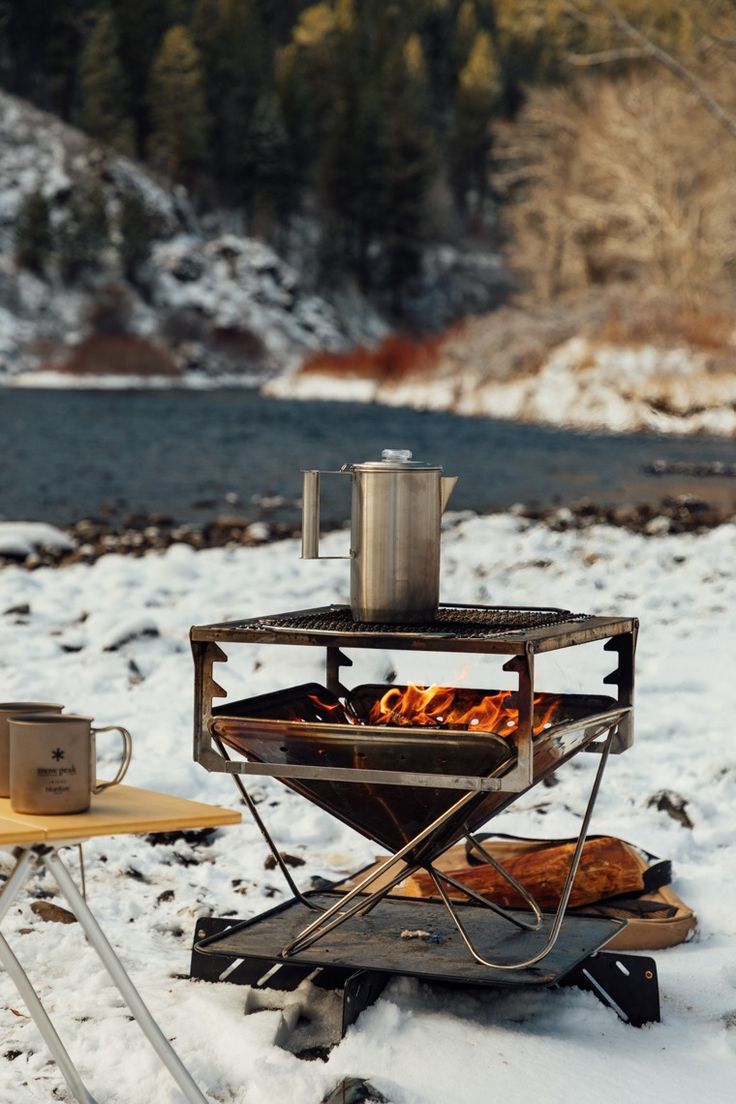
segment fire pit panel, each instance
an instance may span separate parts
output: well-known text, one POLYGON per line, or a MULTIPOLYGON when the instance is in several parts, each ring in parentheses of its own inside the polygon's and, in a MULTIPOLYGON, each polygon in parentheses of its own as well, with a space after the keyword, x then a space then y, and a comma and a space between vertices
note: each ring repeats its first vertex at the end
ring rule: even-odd
MULTIPOLYGON (((367 837, 392 850, 398 850, 451 807, 465 791, 444 786, 389 785, 360 780, 361 771, 382 771, 439 776, 460 774, 484 778, 501 776, 513 768, 517 758, 513 732, 505 736, 485 731, 365 724, 373 705, 390 690, 405 692, 407 688, 363 684, 346 693, 345 703, 315 682, 216 707, 210 727, 214 736, 252 761, 273 764, 276 775, 282 765, 295 764, 304 767, 352 769, 355 780, 341 781, 318 778, 282 779, 287 785, 367 837)), ((606 696, 536 694, 534 700, 534 785, 599 735, 603 725, 609 728, 616 701, 606 696), (542 724, 552 714, 555 723, 542 724)), ((473 831, 507 805, 517 795, 482 791, 410 857, 428 862, 468 830, 473 831)), ((459 693, 463 707, 503 694, 499 690, 462 689, 459 693)), ((513 706, 517 696, 510 694, 509 701, 513 706)))

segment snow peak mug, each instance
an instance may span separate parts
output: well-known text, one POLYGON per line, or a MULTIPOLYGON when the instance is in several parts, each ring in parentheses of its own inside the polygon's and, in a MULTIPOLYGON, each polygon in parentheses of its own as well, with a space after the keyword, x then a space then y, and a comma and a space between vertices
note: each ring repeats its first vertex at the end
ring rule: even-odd
POLYGON ((10 803, 14 812, 46 815, 80 813, 89 810, 91 797, 122 781, 130 764, 132 749, 132 738, 127 730, 119 726, 92 727, 92 718, 73 715, 51 714, 25 714, 9 718, 10 740, 10 803), (117 774, 110 782, 96 782, 96 735, 108 731, 120 732, 123 742, 123 754, 117 774))
POLYGON ((8 722, 9 718, 17 715, 29 713, 40 714, 51 714, 60 713, 64 706, 46 702, 7 702, 0 704, 0 797, 8 797, 10 793, 9 782, 9 731, 8 722))

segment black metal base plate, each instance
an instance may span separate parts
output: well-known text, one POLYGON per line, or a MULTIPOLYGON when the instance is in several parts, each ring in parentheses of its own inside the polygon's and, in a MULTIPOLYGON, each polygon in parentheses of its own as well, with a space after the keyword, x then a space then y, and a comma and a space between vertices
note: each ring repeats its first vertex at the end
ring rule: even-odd
MULTIPOLYGON (((295 900, 197 943, 198 953, 285 963, 303 966, 376 971, 465 984, 511 987, 554 984, 584 959, 602 947, 625 925, 621 920, 573 916, 565 917, 556 945, 540 963, 523 970, 490 969, 474 961, 442 903, 393 897, 383 899, 368 915, 353 917, 303 952, 284 958, 280 953, 316 915, 295 900), (403 931, 430 933, 429 937, 402 938, 403 931)), ((480 955, 494 962, 511 963, 531 957, 546 943, 553 917, 545 917, 542 930, 532 933, 515 928, 507 921, 481 906, 458 905, 470 936, 480 955)), ((318 892, 309 898, 325 910, 339 895, 318 892)), ((517 915, 528 921, 529 913, 517 915)))
POLYGON ((578 965, 561 981, 561 985, 576 987, 593 993, 606 1005, 614 1010, 621 1020, 635 1027, 641 1027, 648 1023, 660 1023, 660 1006, 657 970, 655 960, 648 956, 607 952, 592 955, 578 965))

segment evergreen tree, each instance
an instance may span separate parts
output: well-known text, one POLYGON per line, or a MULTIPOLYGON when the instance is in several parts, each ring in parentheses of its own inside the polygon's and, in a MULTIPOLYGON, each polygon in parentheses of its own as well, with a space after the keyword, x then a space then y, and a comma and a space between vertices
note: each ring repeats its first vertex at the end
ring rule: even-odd
POLYGON ((474 0, 463 0, 458 12, 454 41, 454 53, 458 63, 458 71, 461 71, 467 62, 476 36, 479 30, 476 6, 474 0))
POLYGON ((450 138, 450 179, 457 206, 460 211, 466 212, 469 192, 474 192, 476 199, 476 211, 480 213, 487 194, 488 159, 490 148, 490 121, 501 94, 501 83, 494 49, 488 31, 478 31, 475 36, 468 59, 459 76, 455 115, 450 138))
POLYGON ((15 228, 15 255, 17 264, 41 275, 53 249, 53 241, 47 200, 41 191, 37 190, 24 197, 18 211, 15 228))
POLYGON ((407 283, 419 270, 426 237, 426 195, 436 170, 435 147, 429 121, 426 69, 418 37, 410 36, 402 50, 389 60, 385 77, 385 100, 384 161, 380 196, 381 244, 385 257, 385 281, 393 310, 399 313, 405 298, 407 283))
POLYGON ((133 125, 127 113, 127 91, 125 78, 119 56, 119 37, 114 15, 110 10, 103 10, 83 50, 80 61, 81 102, 80 123, 89 134, 125 153, 131 154, 133 150, 133 125))
POLYGON ((363 34, 364 28, 345 14, 339 30, 333 23, 330 33, 332 44, 320 37, 318 50, 332 58, 331 67, 319 77, 315 65, 319 56, 312 56, 307 59, 314 68, 308 75, 311 83, 321 78, 323 97, 328 96, 329 108, 313 121, 319 158, 316 167, 318 193, 327 218, 324 232, 332 239, 324 255, 332 262, 341 254, 344 266, 354 271, 361 286, 366 290, 373 281, 373 267, 370 262, 371 245, 380 237, 381 215, 377 201, 380 189, 384 153, 382 142, 384 121, 383 117, 380 81, 364 79, 370 65, 370 43, 363 34))
POLYGON ((456 5, 448 0, 430 0, 423 13, 420 25, 417 29, 421 36, 427 69, 428 83, 428 92, 437 128, 444 128, 444 121, 453 101, 456 79, 457 66, 454 51, 456 29, 454 21, 454 9, 456 5))
POLYGON ((107 0, 114 12, 119 35, 119 54, 128 85, 130 96, 130 113, 133 119, 137 154, 141 157, 145 154, 152 124, 148 94, 151 69, 165 33, 175 21, 171 19, 167 0, 107 0))
POLYGON ((109 226, 103 191, 97 182, 74 187, 66 212, 66 218, 59 233, 58 250, 61 273, 66 281, 75 282, 88 273, 100 268, 101 255, 109 244, 109 226))
POLYGON ((153 65, 149 85, 149 100, 152 124, 148 145, 150 160, 175 179, 191 183, 195 171, 203 162, 206 149, 207 121, 200 56, 185 27, 176 24, 167 31, 153 65))
POLYGON ((265 233, 274 228, 278 231, 295 207, 297 195, 297 179, 291 153, 291 147, 278 100, 274 93, 264 93, 256 103, 250 122, 245 151, 248 204, 254 216, 254 229, 256 233, 265 233))
POLYGON ((197 0, 192 19, 192 33, 203 62, 210 126, 210 169, 228 200, 236 202, 249 194, 244 185, 244 177, 248 170, 248 147, 252 116, 258 99, 269 90, 271 79, 271 47, 261 17, 257 0, 197 0))
POLYGON ((64 3, 49 4, 47 0, 0 0, 0 84, 12 92, 30 100, 42 108, 59 113, 65 118, 70 117, 77 86, 76 62, 95 0, 68 0, 64 3))
POLYGON ((325 225, 331 239, 324 255, 334 264, 337 254, 354 271, 363 289, 389 289, 392 306, 398 307, 407 281, 419 267, 423 242, 426 191, 435 169, 433 142, 430 128, 426 66, 418 35, 394 44, 386 56, 382 30, 389 31, 373 21, 369 27, 356 26, 349 38, 344 39, 340 48, 333 107, 329 116, 319 169, 319 189, 328 217, 325 225), (373 80, 363 79, 373 70, 373 80))
POLYGON ((321 2, 304 9, 293 28, 290 42, 277 52, 275 71, 276 90, 293 153, 293 163, 303 183, 309 181, 315 171, 319 175, 324 157, 323 148, 334 117, 341 113, 340 67, 354 57, 352 11, 350 3, 341 3, 336 14, 328 3, 321 2))
POLYGON ((121 240, 119 251, 125 274, 132 284, 140 283, 141 269, 150 256, 152 246, 160 230, 160 219, 148 206, 140 192, 133 188, 127 188, 121 196, 118 228, 121 240))

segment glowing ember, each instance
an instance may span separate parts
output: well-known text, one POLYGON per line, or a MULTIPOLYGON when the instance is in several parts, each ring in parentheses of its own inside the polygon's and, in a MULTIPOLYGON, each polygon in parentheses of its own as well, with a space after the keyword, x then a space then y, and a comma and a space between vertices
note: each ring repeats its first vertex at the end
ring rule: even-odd
MULTIPOLYGON (((512 691, 506 690, 491 695, 450 687, 433 686, 427 687, 410 684, 404 688, 392 686, 372 705, 364 721, 359 718, 350 704, 324 702, 316 695, 310 694, 309 699, 316 709, 319 720, 358 725, 363 723, 379 726, 435 728, 487 732, 503 736, 514 734, 518 726, 519 710, 508 702, 512 697, 512 691)), ((556 699, 543 701, 547 695, 534 698, 534 736, 552 723, 559 704, 556 699)))

